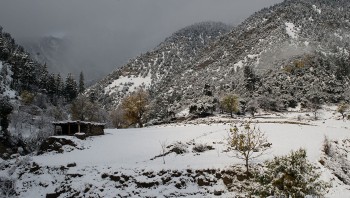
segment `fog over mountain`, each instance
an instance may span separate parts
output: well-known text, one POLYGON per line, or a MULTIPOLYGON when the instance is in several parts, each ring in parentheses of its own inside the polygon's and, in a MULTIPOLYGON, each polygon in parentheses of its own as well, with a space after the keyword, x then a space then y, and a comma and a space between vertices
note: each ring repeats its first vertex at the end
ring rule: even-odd
POLYGON ((10 1, 2 0, 0 8, 0 23, 6 31, 12 34, 19 43, 24 45, 33 54, 38 55, 38 59, 45 58, 51 60, 44 60, 54 64, 48 68, 54 72, 62 72, 64 75, 70 71, 76 75, 83 69, 88 80, 98 79, 109 73, 114 69, 127 62, 127 60, 153 48, 167 37, 177 30, 197 22, 206 21, 220 21, 230 25, 236 25, 256 11, 282 1, 282 0, 180 0, 173 1, 169 0, 104 0, 100 1, 88 0, 64 0, 58 1, 52 0, 40 1, 42 0, 10 1), (53 41, 47 38, 54 38, 53 41))

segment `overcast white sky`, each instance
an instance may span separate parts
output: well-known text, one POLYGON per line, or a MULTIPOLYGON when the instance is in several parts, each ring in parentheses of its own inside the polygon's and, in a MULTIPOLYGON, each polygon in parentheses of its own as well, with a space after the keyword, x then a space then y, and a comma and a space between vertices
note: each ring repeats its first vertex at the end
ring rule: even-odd
POLYGON ((186 26, 197 22, 208 21, 220 21, 228 24, 235 25, 239 23, 256 11, 283 1, 281 0, 0 0, 0 25, 4 27, 4 31, 11 33, 19 42, 25 40, 48 35, 63 35, 71 39, 74 51, 80 53, 72 53, 72 59, 82 59, 86 62, 91 62, 90 68, 86 68, 87 72, 94 72, 97 66, 105 74, 124 63, 129 59, 156 46, 174 32, 186 26))

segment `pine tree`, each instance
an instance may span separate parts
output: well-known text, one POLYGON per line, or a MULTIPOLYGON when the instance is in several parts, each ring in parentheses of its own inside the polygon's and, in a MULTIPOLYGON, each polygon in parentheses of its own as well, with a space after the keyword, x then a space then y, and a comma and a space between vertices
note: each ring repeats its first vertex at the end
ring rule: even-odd
POLYGON ((2 97, 1 95, 0 100, 0 121, 1 131, 4 132, 5 137, 9 136, 8 135, 8 133, 7 129, 9 125, 10 119, 9 121, 8 115, 12 113, 13 108, 8 97, 2 97))
POLYGON ((65 86, 60 74, 57 74, 55 79, 56 89, 56 94, 59 98, 60 97, 64 96, 64 92, 65 86))
POLYGON ((46 87, 45 85, 47 93, 51 101, 53 100, 54 96, 56 93, 56 87, 55 76, 52 74, 51 73, 48 77, 48 79, 46 83, 46 87))
POLYGON ((254 72, 253 68, 252 68, 249 66, 245 66, 243 71, 244 75, 244 83, 247 90, 252 92, 253 91, 254 91, 256 87, 256 83, 258 82, 258 78, 254 72))
POLYGON ((43 70, 41 74, 40 73, 39 86, 41 89, 46 89, 46 84, 48 83, 49 75, 48 69, 46 63, 43 66, 43 70))
POLYGON ((79 82, 79 93, 83 93, 85 90, 84 77, 83 72, 80 73, 79 82))
POLYGON ((65 86, 65 91, 64 89, 66 100, 69 102, 73 101, 77 96, 78 94, 78 88, 76 80, 73 77, 71 73, 70 72, 67 76, 65 86))

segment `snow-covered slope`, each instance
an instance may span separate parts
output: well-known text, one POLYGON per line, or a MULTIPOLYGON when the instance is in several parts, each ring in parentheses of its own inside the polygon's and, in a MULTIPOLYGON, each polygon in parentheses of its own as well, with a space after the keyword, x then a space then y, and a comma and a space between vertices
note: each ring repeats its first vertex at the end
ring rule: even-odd
POLYGON ((10 69, 9 65, 0 61, 0 95, 3 94, 1 95, 7 96, 12 99, 13 98, 16 96, 16 91, 10 88, 10 84, 12 80, 12 72, 10 69))
MULTIPOLYGON (((93 197, 138 196, 174 197, 178 196, 199 197, 213 197, 215 192, 221 192, 222 197, 244 196, 244 192, 236 191, 229 191, 224 180, 215 177, 215 172, 225 175, 225 171, 243 164, 242 160, 233 157, 232 153, 224 152, 227 148, 226 140, 231 123, 238 123, 244 120, 233 120, 229 118, 215 118, 228 123, 196 124, 188 124, 168 125, 138 129, 107 129, 105 136, 91 137, 84 142, 73 137, 62 137, 74 141, 78 148, 67 147, 63 153, 51 152, 36 156, 28 157, 22 157, 4 162, 0 169, 0 176, 14 179, 16 191, 20 197, 39 197, 51 193, 55 193, 61 197, 83 197, 89 196, 93 197), (164 158, 159 156, 162 152, 162 144, 167 145, 166 151, 170 150, 176 145, 185 149, 183 154, 168 153, 164 158), (200 153, 193 151, 199 145, 211 146, 211 149, 200 153), (211 185, 203 185, 199 182, 201 178, 208 181, 211 185)), ((263 156, 251 162, 255 165, 273 157, 286 154, 301 147, 306 149, 309 160, 322 170, 322 179, 333 184, 326 197, 338 197, 347 196, 350 192, 349 187, 343 183, 332 174, 332 170, 318 163, 323 155, 322 146, 325 134, 331 140, 340 141, 349 137, 349 121, 338 120, 338 117, 333 114, 333 110, 319 111, 320 121, 311 121, 307 112, 286 113, 277 115, 261 116, 251 121, 267 134, 268 141, 272 143, 271 149, 263 156)), ((241 180, 237 180, 237 185, 241 185, 241 180)))
POLYGON ((87 94, 95 96, 99 102, 103 104, 107 108, 116 106, 125 95, 135 90, 135 88, 143 87, 149 89, 160 86, 158 84, 170 81, 172 81, 175 75, 180 74, 185 71, 190 67, 189 62, 201 52, 206 45, 227 32, 231 28, 223 23, 211 22, 204 22, 189 26, 176 32, 153 50, 130 60, 127 64, 113 72, 98 83, 88 89, 87 94))
POLYGON ((190 29, 195 35, 182 40, 176 35, 162 44, 155 50, 130 61, 127 65, 116 71, 91 88, 87 93, 97 95, 98 101, 106 107, 115 107, 129 90, 128 88, 133 85, 134 78, 151 78, 153 83, 144 85, 150 90, 153 101, 158 107, 157 112, 153 113, 154 117, 162 117, 167 116, 164 112, 174 111, 176 113, 191 106, 202 107, 214 105, 222 95, 232 92, 239 94, 241 98, 247 102, 253 98, 257 99, 260 106, 266 106, 274 110, 283 110, 299 102, 312 101, 316 94, 323 102, 336 102, 349 99, 349 63, 348 65, 350 36, 350 19, 348 14, 350 7, 350 1, 287 0, 280 4, 262 10, 254 14, 241 24, 226 34, 215 34, 219 37, 211 37, 210 42, 201 42, 205 35, 211 35, 201 33, 202 29, 190 29), (248 66, 252 68, 257 77, 253 80, 244 74, 244 68, 248 66), (204 47, 192 48, 193 38, 197 38, 196 43, 203 44, 204 47), (247 89, 249 81, 253 81, 253 89, 247 89), (118 80, 120 76, 127 80, 120 84, 118 80), (114 81, 118 82, 119 86, 110 86, 114 81), (130 75, 130 84, 125 77, 130 75), (183 50, 183 46, 187 46, 188 50, 183 50), (276 107, 271 108, 271 103, 276 107), (270 104, 264 104, 267 100, 270 104))

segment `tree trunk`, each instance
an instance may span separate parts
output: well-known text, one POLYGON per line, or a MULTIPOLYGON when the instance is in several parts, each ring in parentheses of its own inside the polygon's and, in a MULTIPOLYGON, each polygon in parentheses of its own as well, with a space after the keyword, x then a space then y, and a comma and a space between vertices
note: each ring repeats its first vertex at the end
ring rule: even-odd
POLYGON ((138 121, 139 128, 143 128, 143 124, 141 120, 138 121))
POLYGON ((248 177, 249 171, 249 167, 248 160, 249 160, 246 156, 245 162, 246 160, 246 165, 245 163, 246 169, 246 173, 248 177))
POLYGON ((231 110, 230 115, 232 119, 233 117, 233 112, 231 110))

